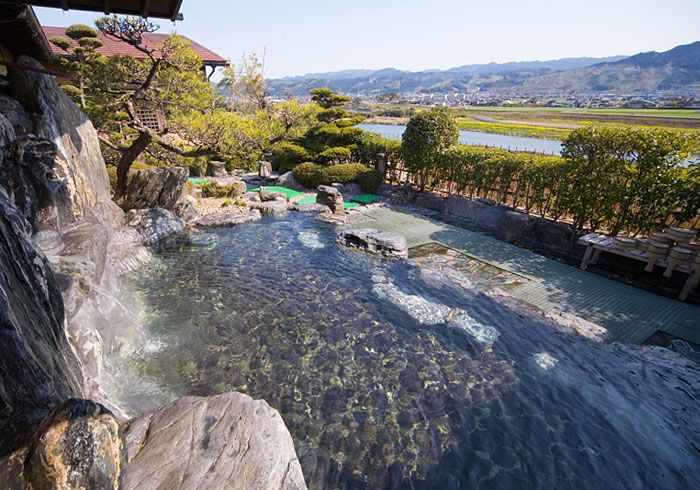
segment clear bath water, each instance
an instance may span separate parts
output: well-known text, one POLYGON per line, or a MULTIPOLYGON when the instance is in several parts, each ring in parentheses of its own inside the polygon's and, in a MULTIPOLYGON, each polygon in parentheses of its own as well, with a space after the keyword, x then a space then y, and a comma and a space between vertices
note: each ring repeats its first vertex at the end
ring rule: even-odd
POLYGON ((495 298, 483 277, 460 282, 410 262, 381 260, 336 246, 336 229, 305 215, 293 214, 233 228, 214 229, 196 234, 189 243, 169 245, 157 253, 157 263, 134 278, 133 298, 142 303, 142 329, 136 346, 120 351, 114 364, 121 387, 116 397, 130 410, 143 413, 179 395, 209 395, 235 390, 264 399, 279 411, 291 432, 309 488, 700 488, 700 376, 696 366, 665 350, 594 342, 558 327, 540 316, 495 298))

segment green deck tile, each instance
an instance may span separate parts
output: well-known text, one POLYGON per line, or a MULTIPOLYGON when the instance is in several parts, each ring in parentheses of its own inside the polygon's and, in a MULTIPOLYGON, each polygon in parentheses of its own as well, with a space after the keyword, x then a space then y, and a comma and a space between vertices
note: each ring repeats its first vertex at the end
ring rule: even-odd
POLYGON ((482 234, 445 224, 411 212, 383 208, 363 211, 366 220, 353 225, 354 228, 373 228, 400 232, 405 235, 410 247, 436 242, 516 274, 527 277, 531 281, 513 288, 510 293, 517 298, 545 310, 562 311, 580 316, 606 328, 614 340, 629 343, 641 343, 658 330, 700 344, 700 307, 668 298, 564 264, 482 234))

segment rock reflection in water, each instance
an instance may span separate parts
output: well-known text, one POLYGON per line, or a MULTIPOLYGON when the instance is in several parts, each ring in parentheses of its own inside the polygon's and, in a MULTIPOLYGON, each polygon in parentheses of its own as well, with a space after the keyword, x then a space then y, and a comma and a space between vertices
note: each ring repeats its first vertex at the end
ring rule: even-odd
POLYGON ((473 278, 472 287, 458 288, 444 282, 426 281, 419 268, 403 262, 384 261, 336 247, 334 229, 295 214, 230 229, 218 229, 199 236, 190 244, 160 251, 161 264, 138 279, 138 291, 148 311, 147 332, 159 348, 132 351, 122 364, 132 370, 125 375, 148 380, 173 395, 207 395, 235 390, 265 399, 280 411, 292 434, 310 488, 457 487, 555 487, 606 488, 612 480, 633 487, 689 488, 697 483, 700 460, 697 428, 699 375, 673 356, 664 365, 654 361, 662 351, 598 344, 560 330, 546 321, 512 309, 481 293, 484 278, 473 278))

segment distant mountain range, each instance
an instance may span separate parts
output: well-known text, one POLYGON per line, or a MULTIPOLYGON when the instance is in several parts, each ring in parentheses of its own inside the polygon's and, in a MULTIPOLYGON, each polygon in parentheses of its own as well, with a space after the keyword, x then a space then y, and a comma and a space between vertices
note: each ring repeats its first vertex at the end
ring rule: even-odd
POLYGON ((679 46, 665 52, 650 52, 627 56, 617 56, 605 58, 566 58, 557 60, 466 65, 444 70, 429 70, 418 72, 405 71, 389 68, 378 70, 345 70, 269 80, 268 85, 275 96, 304 96, 314 87, 326 86, 345 94, 372 96, 391 93, 443 94, 466 93, 505 97, 577 96, 608 93, 641 96, 655 94, 685 96, 700 98, 700 41, 691 44, 679 46))

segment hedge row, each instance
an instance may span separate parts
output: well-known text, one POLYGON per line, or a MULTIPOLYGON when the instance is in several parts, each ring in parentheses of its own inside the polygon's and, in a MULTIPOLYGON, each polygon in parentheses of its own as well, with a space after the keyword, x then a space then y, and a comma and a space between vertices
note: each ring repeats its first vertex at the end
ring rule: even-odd
POLYGON ((376 171, 362 164, 344 164, 328 166, 317 165, 311 162, 306 162, 294 167, 292 172, 298 182, 308 188, 315 188, 321 185, 330 185, 336 183, 356 183, 360 185, 365 192, 375 192, 382 181, 382 176, 376 171))
POLYGON ((566 216, 576 229, 605 229, 613 234, 624 231, 633 234, 658 230, 670 224, 679 224, 693 220, 700 209, 700 168, 696 165, 688 165, 686 160, 697 148, 697 135, 663 130, 636 130, 625 128, 592 128, 576 131, 564 143, 564 158, 460 145, 448 149, 427 168, 419 169, 414 177, 415 184, 436 190, 465 194, 472 198, 485 197, 557 220, 566 216))

